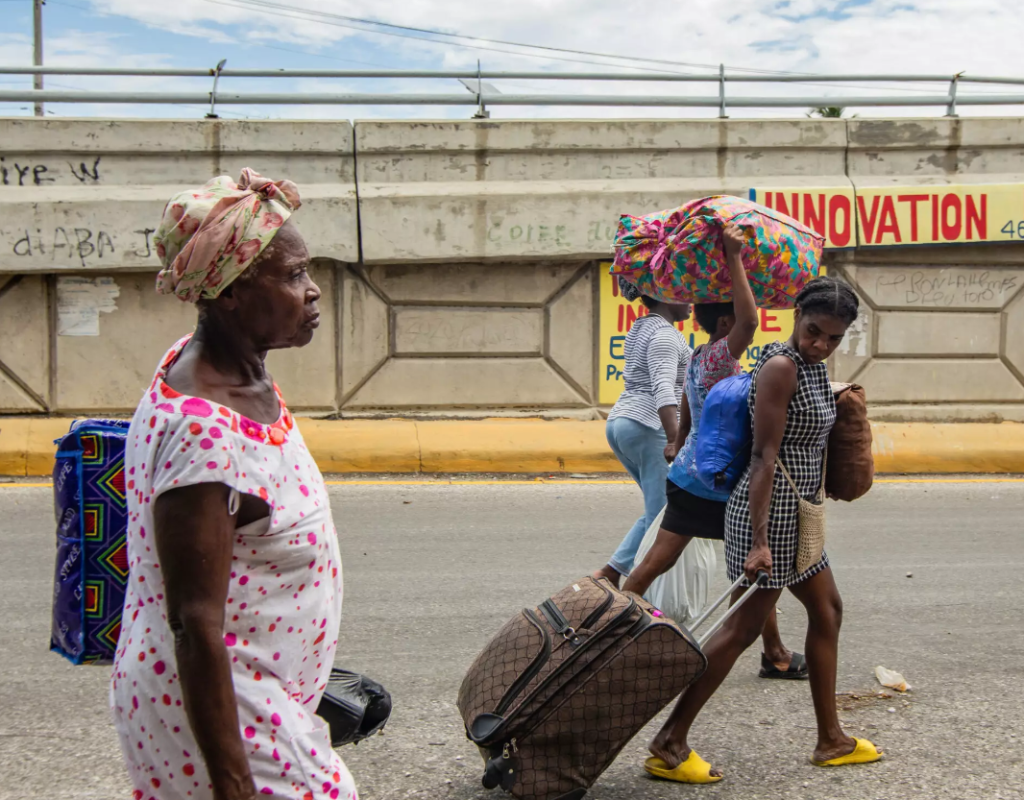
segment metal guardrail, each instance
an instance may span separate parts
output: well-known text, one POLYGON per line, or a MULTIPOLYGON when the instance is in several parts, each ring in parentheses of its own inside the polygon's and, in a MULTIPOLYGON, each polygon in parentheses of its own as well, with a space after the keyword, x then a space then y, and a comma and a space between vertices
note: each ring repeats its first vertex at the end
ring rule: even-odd
MULTIPOLYGON (((382 94, 340 93, 238 93, 217 92, 215 102, 219 105, 439 105, 478 105, 477 97, 470 94, 416 94, 394 93, 382 94)), ((525 106, 720 107, 720 97, 693 97, 669 95, 642 95, 488 94, 480 95, 486 105, 525 106)), ((0 101, 32 101, 81 103, 180 104, 203 104, 211 101, 211 93, 189 92, 124 92, 49 90, 33 91, 1 90, 0 101)), ((830 97, 729 97, 728 107, 777 108, 893 106, 947 106, 952 99, 950 95, 923 95, 907 97, 834 96, 830 97)), ((961 105, 1024 105, 1024 94, 993 94, 981 96, 958 96, 955 101, 961 105)))
MULTIPOLYGON (((686 82, 710 82, 754 83, 885 82, 916 83, 924 82, 941 83, 957 79, 963 83, 978 83, 1024 85, 1024 78, 986 76, 923 74, 763 74, 738 73, 692 74, 666 72, 642 73, 574 72, 459 70, 413 70, 233 69, 221 68, 220 77, 359 78, 487 79, 576 80, 686 82)), ((97 75, 131 77, 163 76, 168 77, 213 77, 217 72, 217 68, 134 68, 31 66, 0 66, 0 74, 45 75, 97 75)))
POLYGON ((719 117, 726 117, 728 108, 916 107, 945 106, 947 116, 956 116, 956 105, 984 106, 999 105, 1024 105, 1024 94, 977 93, 958 94, 959 83, 1024 86, 1024 78, 958 75, 772 74, 730 73, 722 66, 718 74, 571 72, 456 70, 447 71, 383 70, 225 69, 223 60, 214 68, 169 68, 137 69, 94 67, 70 67, 0 66, 0 74, 142 77, 179 77, 214 78, 211 92, 153 92, 58 90, 0 90, 0 102, 211 105, 210 116, 215 116, 215 105, 396 105, 479 106, 478 116, 487 116, 485 106, 566 106, 719 108, 719 117), (251 93, 224 92, 218 88, 219 81, 229 78, 425 79, 460 80, 470 93, 333 93, 329 92, 251 93), (717 96, 637 94, 507 94, 481 81, 485 80, 594 81, 693 83, 715 83, 720 87, 717 96), (882 96, 727 96, 726 85, 730 83, 949 83, 944 93, 882 96))

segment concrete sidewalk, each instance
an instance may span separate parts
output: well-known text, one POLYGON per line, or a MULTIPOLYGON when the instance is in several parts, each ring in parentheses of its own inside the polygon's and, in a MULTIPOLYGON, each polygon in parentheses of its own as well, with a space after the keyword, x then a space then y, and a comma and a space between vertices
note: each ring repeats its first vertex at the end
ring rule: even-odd
MULTIPOLYGON (((300 419, 299 423, 307 443, 323 473, 494 473, 531 474, 620 472, 622 468, 606 443, 603 421, 519 419, 491 419, 467 421, 365 420, 300 419)), ((912 474, 1024 474, 1024 424, 942 424, 873 422, 876 468, 879 473, 912 474)), ((68 431, 72 418, 0 417, 0 476, 49 476, 55 450, 53 441, 68 431)))

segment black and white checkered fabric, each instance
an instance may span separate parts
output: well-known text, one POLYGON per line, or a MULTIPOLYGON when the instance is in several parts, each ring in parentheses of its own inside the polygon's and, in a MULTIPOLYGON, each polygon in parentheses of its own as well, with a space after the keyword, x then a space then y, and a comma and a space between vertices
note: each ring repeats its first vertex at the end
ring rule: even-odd
MULTIPOLYGON (((815 499, 821 483, 823 461, 828 435, 836 419, 836 406, 825 364, 808 365, 788 343, 774 342, 766 346, 753 372, 749 401, 752 419, 756 399, 757 377, 767 360, 775 356, 786 356, 797 365, 797 390, 789 406, 779 456, 805 499, 815 499)), ((769 588, 779 589, 801 582, 829 566, 827 554, 816 564, 802 574, 797 573, 795 564, 798 545, 798 499, 780 471, 776 468, 769 514, 768 538, 773 564, 769 588)), ((752 529, 749 508, 750 473, 749 468, 731 495, 726 512, 725 551, 729 580, 734 581, 743 574, 743 567, 752 545, 752 529)))

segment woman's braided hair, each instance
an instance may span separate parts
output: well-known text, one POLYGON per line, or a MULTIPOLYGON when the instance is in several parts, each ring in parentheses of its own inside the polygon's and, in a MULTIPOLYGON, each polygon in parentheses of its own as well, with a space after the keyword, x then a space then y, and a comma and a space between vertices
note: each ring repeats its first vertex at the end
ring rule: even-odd
POLYGON ((803 314, 825 314, 842 320, 847 326, 856 320, 859 310, 859 299, 849 284, 842 280, 829 276, 822 276, 809 282, 797 296, 795 303, 803 314))

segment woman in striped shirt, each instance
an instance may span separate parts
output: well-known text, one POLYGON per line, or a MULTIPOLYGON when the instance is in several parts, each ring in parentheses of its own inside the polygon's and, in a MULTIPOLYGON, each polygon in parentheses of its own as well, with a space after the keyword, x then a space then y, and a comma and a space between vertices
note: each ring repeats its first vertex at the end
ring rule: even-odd
POLYGON ((630 529, 606 566, 593 576, 608 578, 617 588, 622 575, 629 575, 636 553, 647 530, 666 504, 666 486, 668 467, 676 454, 673 449, 679 423, 678 410, 690 357, 690 348, 676 324, 690 317, 690 306, 665 303, 643 295, 632 285, 620 278, 619 285, 624 297, 631 301, 640 298, 648 313, 635 322, 625 338, 624 391, 608 416, 606 435, 612 450, 643 492, 644 512, 630 529))

